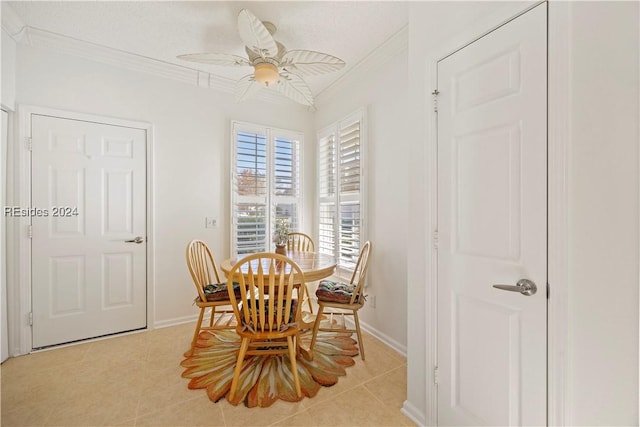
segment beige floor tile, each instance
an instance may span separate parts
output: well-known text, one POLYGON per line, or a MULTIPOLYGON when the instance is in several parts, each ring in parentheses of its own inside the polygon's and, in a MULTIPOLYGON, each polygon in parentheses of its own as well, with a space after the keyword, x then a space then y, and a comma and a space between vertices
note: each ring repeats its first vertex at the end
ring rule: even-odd
POLYGON ((157 411, 147 415, 139 416, 136 421, 136 426, 169 426, 173 427, 186 426, 225 426, 225 422, 221 408, 209 401, 206 395, 201 394, 190 400, 171 405, 159 406, 157 411))
POLYGON ((114 423, 113 426, 114 427, 132 427, 136 426, 136 418, 131 418, 133 419, 126 420, 118 423, 114 423))
MULTIPOLYGON (((68 388, 60 371, 54 369, 46 371, 36 371, 16 381, 3 379, 2 386, 2 425, 44 425, 53 411, 57 408, 63 407, 68 401, 68 388)), ((3 363, 3 371, 8 370, 3 363)))
POLYGON ((4 427, 35 426, 44 426, 44 425, 50 414, 52 409, 51 407, 43 407, 39 405, 35 405, 28 409, 7 409, 3 403, 1 412, 0 424, 4 427))
POLYGON ((389 372, 371 380, 365 383, 364 386, 382 402, 398 409, 401 409, 406 399, 406 390, 407 386, 406 375, 406 365, 401 365, 401 366, 389 372))
POLYGON ((293 416, 283 419, 271 425, 274 426, 289 426, 310 427, 314 427, 318 425, 310 414, 308 409, 293 416))
POLYGON ((10 359, 2 364, 1 375, 1 426, 127 426, 140 425, 167 426, 224 425, 233 426, 288 425, 312 426, 321 425, 414 425, 398 411, 406 397, 406 359, 365 332, 366 362, 355 356, 355 366, 346 368, 347 375, 340 378, 335 386, 321 388, 317 396, 293 403, 279 401, 268 408, 247 408, 242 405, 232 406, 225 399, 217 403, 209 401, 205 390, 188 390, 188 379, 181 378, 183 354, 189 348, 194 323, 181 325, 50 350, 10 359), (356 406, 345 406, 345 401, 353 401, 356 406))
POLYGON ((335 396, 327 401, 309 408, 308 411, 311 417, 318 426, 397 426, 406 425, 408 419, 397 409, 390 411, 386 405, 382 405, 364 386, 360 386, 352 390, 335 396))
POLYGON ((184 368, 176 366, 162 369, 156 369, 150 368, 146 371, 148 374, 142 382, 141 389, 140 400, 138 408, 138 416, 146 415, 155 412, 158 408, 187 401, 203 395, 206 397, 206 390, 192 390, 188 389, 188 384, 189 380, 181 377, 184 368))
POLYGON ((236 406, 232 405, 223 399, 218 403, 222 409, 227 426, 267 426, 286 418, 304 411, 304 406, 299 402, 286 402, 279 400, 269 407, 265 408, 255 407, 257 408, 247 408, 242 404, 236 406))
POLYGON ((365 352, 366 360, 375 360, 382 359, 396 362, 391 366, 396 366, 400 363, 406 363, 406 357, 405 357, 376 338, 367 333, 363 333, 363 338, 365 346, 365 352))
POLYGON ((319 403, 331 398, 335 395, 362 385, 374 378, 380 377, 404 364, 397 362, 395 358, 379 357, 374 357, 373 356, 363 361, 358 357, 354 357, 355 365, 346 368, 347 375, 339 377, 338 383, 329 387, 322 387, 316 396, 312 399, 306 399, 303 404, 308 408, 319 403))
POLYGON ((67 365, 71 365, 84 358, 88 350, 88 346, 84 344, 66 347, 41 351, 26 355, 12 358, 3 363, 3 368, 7 368, 12 367, 11 372, 19 372, 26 367, 31 374, 37 372, 49 370, 53 368, 58 368, 67 365))

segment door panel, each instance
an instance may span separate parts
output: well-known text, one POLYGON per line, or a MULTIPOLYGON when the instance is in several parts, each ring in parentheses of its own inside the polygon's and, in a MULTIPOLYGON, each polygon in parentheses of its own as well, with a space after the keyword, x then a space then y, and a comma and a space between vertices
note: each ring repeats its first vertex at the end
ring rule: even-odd
POLYGON ((453 54, 438 63, 438 284, 438 424, 443 425, 542 425, 546 424, 546 154, 546 4, 542 4, 453 54), (494 284, 514 285, 522 278, 530 279, 540 287, 535 295, 529 296, 494 288, 494 284))
POLYGON ((38 115, 32 115, 32 206, 45 212, 32 217, 33 236, 32 249, 33 348, 35 348, 146 327, 146 244, 144 238, 141 244, 124 242, 137 236, 146 237, 146 134, 144 130, 38 115))

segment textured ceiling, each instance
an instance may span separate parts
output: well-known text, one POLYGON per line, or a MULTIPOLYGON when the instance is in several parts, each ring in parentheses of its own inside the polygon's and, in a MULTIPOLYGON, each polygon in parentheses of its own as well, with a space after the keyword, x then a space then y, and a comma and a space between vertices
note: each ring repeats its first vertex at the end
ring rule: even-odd
POLYGON ((131 53, 208 72, 236 80, 252 71, 249 67, 238 68, 201 65, 176 59, 179 54, 206 52, 230 53, 246 57, 236 26, 238 12, 245 7, 262 20, 272 22, 278 27, 274 37, 289 50, 298 49, 316 50, 342 58, 347 64, 343 70, 326 75, 305 77, 315 96, 406 25, 408 8, 405 2, 380 1, 330 2, 319 1, 287 2, 159 1, 94 1, 88 2, 66 1, 17 1, 7 3, 28 26, 131 53))

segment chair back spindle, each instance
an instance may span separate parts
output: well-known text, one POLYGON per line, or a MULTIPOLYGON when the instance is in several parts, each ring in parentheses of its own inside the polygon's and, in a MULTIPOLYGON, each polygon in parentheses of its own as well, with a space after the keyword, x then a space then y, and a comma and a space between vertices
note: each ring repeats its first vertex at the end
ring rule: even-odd
POLYGON ((371 242, 367 240, 363 245, 351 278, 350 284, 356 285, 356 287, 351 298, 350 304, 353 304, 357 301, 364 301, 364 294, 365 282, 371 248, 371 242))
POLYGON ((292 251, 315 252, 315 244, 312 238, 308 235, 304 233, 300 232, 289 232, 287 239, 287 250, 292 251))

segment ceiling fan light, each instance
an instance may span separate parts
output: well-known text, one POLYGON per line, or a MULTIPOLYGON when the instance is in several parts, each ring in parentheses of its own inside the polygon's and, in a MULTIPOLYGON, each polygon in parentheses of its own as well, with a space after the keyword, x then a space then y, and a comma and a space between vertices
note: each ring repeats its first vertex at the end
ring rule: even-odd
POLYGON ((255 65, 254 74, 255 80, 266 86, 269 86, 278 82, 280 78, 277 67, 275 65, 268 63, 260 63, 255 65))

